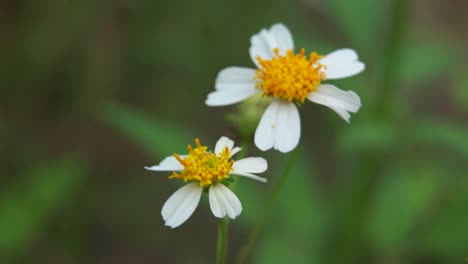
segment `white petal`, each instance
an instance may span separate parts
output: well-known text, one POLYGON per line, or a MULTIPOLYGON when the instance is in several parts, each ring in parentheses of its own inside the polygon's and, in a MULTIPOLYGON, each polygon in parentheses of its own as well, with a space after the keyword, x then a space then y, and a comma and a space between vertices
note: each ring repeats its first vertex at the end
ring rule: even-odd
POLYGON ((220 71, 215 81, 215 89, 218 90, 229 89, 235 87, 239 87, 243 85, 248 85, 255 84, 254 79, 255 75, 255 70, 250 68, 240 67, 227 67, 220 71))
POLYGON ((161 213, 164 220, 166 226, 173 228, 177 227, 183 223, 192 215, 198 204, 202 193, 203 189, 198 183, 191 183, 186 185, 178 190, 167 200, 162 209, 161 213))
POLYGON ((258 157, 249 157, 239 160, 235 161, 233 165, 234 172, 238 171, 240 172, 257 173, 261 173, 267 170, 268 167, 267 162, 264 158, 258 157))
POLYGON ((269 60, 275 56, 273 50, 277 46, 272 36, 268 32, 267 30, 263 29, 260 32, 252 36, 250 41, 251 43, 249 50, 250 55, 252 60, 258 68, 260 66, 257 60, 257 56, 259 56, 265 60, 269 60))
MULTIPOLYGON (((155 171, 178 171, 183 170, 184 167, 183 167, 177 159, 173 156, 169 156, 167 157, 161 161, 159 165, 155 165, 150 167, 145 167, 145 169, 155 171)), ((188 155, 180 155, 180 156, 182 159, 188 155)))
POLYGON ((332 64, 349 61, 354 61, 358 60, 358 56, 356 52, 354 50, 347 48, 342 49, 336 50, 328 54, 323 58, 319 61, 322 63, 327 62, 332 64))
POLYGON ((237 197, 231 190, 222 184, 218 183, 219 184, 213 184, 209 189, 209 197, 210 205, 212 212, 216 217, 221 218, 227 215, 229 218, 234 219, 240 214, 242 210, 242 206, 239 199, 237 197))
POLYGON ((255 139, 254 137, 255 144, 260 150, 265 151, 273 147, 275 149, 285 153, 291 151, 298 145, 300 137, 300 120, 299 113, 294 103, 285 101, 275 100, 267 109, 263 115, 255 132, 255 139))
POLYGON ((234 147, 231 151, 231 156, 233 156, 238 153, 238 152, 242 150, 242 148, 238 147, 234 147))
POLYGON ((359 96, 355 92, 351 91, 345 91, 340 89, 333 85, 329 84, 320 84, 317 90, 309 94, 307 98, 311 101, 319 104, 324 105, 332 109, 344 119, 349 122, 350 115, 348 112, 356 113, 360 109, 361 103, 359 96))
POLYGON ((255 89, 255 70, 253 69, 241 67, 229 67, 224 69, 219 72, 215 82, 215 87, 216 91, 210 93, 207 98, 205 102, 208 106, 217 106, 233 104, 241 101, 259 92, 259 91, 255 89))
POLYGON ((267 182, 267 179, 263 178, 253 174, 246 172, 237 171, 233 171, 228 174, 238 175, 236 176, 241 176, 256 180, 262 182, 267 182))
POLYGON ((268 107, 263 114, 259 123, 256 129, 254 139, 255 144, 260 150, 264 151, 268 150, 272 148, 274 144, 275 135, 274 130, 275 132, 275 125, 279 107, 278 101, 274 101, 268 107))
POLYGON ((206 105, 211 106, 221 106, 234 104, 244 100, 253 95, 260 92, 259 90, 255 89, 255 85, 253 82, 252 85, 246 86, 242 86, 244 85, 229 88, 221 90, 217 90, 208 94, 207 100, 205 101, 206 105))
POLYGON ((214 216, 220 218, 224 217, 226 214, 224 207, 222 207, 216 193, 215 189, 216 184, 213 184, 209 189, 209 201, 211 210, 214 216))
POLYGON ((355 51, 351 49, 341 49, 333 52, 327 55, 323 58, 318 61, 326 67, 323 70, 325 74, 326 79, 338 79, 347 77, 355 75, 363 71, 365 67, 364 63, 360 62, 357 55, 355 51))
POLYGON ((275 55, 273 51, 275 48, 279 48, 280 54, 285 55, 286 51, 293 48, 293 41, 290 33, 286 26, 282 24, 274 24, 269 30, 263 29, 258 33, 251 37, 251 45, 249 51, 251 58, 256 65, 260 67, 257 60, 257 56, 259 56, 263 59, 271 59, 275 55))
POLYGON ((215 154, 219 154, 223 151, 225 147, 227 147, 229 151, 234 147, 234 141, 233 141, 227 137, 223 136, 217 142, 215 146, 215 154))
POLYGON ((270 29, 270 33, 272 34, 274 39, 276 40, 277 46, 279 48, 280 54, 286 54, 286 51, 294 48, 293 39, 290 32, 286 26, 284 24, 278 23, 279 24, 274 24, 270 29))

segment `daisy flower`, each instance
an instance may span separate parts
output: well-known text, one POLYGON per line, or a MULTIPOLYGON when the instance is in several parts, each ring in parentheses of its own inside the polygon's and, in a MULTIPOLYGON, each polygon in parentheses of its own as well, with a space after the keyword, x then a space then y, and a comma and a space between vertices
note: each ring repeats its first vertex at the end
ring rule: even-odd
POLYGON ((208 190, 210 207, 215 217, 222 218, 226 216, 234 220, 241 213, 242 209, 241 203, 237 197, 223 182, 228 179, 234 174, 263 182, 267 180, 251 173, 261 173, 267 170, 267 161, 259 157, 252 157, 241 159, 236 161, 231 157, 242 149, 238 147, 234 147, 234 142, 226 137, 221 137, 216 143, 214 152, 208 151, 207 147, 201 145, 199 139, 195 139, 196 147, 188 146, 189 155, 181 155, 175 154, 166 158, 158 165, 150 167, 145 167, 145 169, 155 171, 174 171, 169 177, 169 179, 181 179, 188 183, 177 191, 167 200, 162 209, 161 213, 166 225, 172 228, 177 227, 186 221, 193 213, 199 203, 203 190, 208 190))
POLYGON ((357 74, 364 70, 365 64, 359 61, 356 52, 351 49, 340 49, 326 55, 320 55, 314 52, 307 56, 304 48, 295 54, 292 36, 286 26, 282 24, 275 24, 269 29, 264 29, 251 37, 250 56, 257 68, 229 67, 220 71, 215 82, 215 90, 208 95, 206 102, 207 106, 220 106, 234 104, 260 93, 273 99, 271 104, 267 108, 261 118, 254 137, 255 144, 260 150, 265 151, 273 148, 285 153, 294 149, 298 144, 301 132, 299 112, 296 105, 301 105, 306 100, 329 107, 349 123, 350 116, 349 112, 356 113, 361 105, 359 96, 352 91, 344 91, 331 84, 324 84, 323 81, 349 77, 357 74))

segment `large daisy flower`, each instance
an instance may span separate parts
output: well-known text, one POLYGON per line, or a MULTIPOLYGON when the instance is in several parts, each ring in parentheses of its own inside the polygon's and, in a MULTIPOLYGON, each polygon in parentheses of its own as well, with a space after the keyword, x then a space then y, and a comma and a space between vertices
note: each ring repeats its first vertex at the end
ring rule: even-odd
POLYGON ((293 40, 287 27, 282 24, 275 24, 269 29, 264 29, 251 37, 250 56, 257 68, 229 67, 220 71, 215 82, 215 90, 208 95, 206 102, 207 106, 220 106, 234 104, 260 93, 273 99, 271 104, 265 111, 255 132, 255 144, 260 150, 265 151, 273 148, 282 152, 288 152, 294 149, 299 142, 301 130, 299 113, 296 105, 300 105, 306 100, 329 107, 349 123, 350 116, 349 112, 356 113, 361 105, 359 96, 352 91, 344 91, 331 84, 324 84, 323 81, 349 77, 357 74, 364 70, 365 64, 359 61, 356 52, 351 49, 340 49, 326 55, 320 55, 313 51, 308 57, 304 49, 295 54, 293 40))
POLYGON ((238 147, 234 147, 234 142, 226 137, 221 137, 216 144, 214 153, 209 151, 207 147, 201 145, 198 137, 195 141, 196 145, 195 149, 188 145, 188 155, 181 155, 175 154, 166 158, 158 165, 150 167, 145 167, 145 169, 155 171, 173 171, 169 178, 175 178, 184 180, 188 184, 179 189, 167 200, 162 209, 161 213, 166 225, 172 228, 177 227, 186 221, 193 213, 199 203, 203 190, 208 190, 209 200, 211 210, 215 217, 222 218, 226 216, 234 220, 242 211, 242 206, 236 195, 223 183, 230 178, 233 174, 249 178, 263 182, 267 180, 251 173, 261 173, 267 170, 267 161, 259 157, 252 157, 241 159, 236 161, 231 157, 242 149, 238 147))

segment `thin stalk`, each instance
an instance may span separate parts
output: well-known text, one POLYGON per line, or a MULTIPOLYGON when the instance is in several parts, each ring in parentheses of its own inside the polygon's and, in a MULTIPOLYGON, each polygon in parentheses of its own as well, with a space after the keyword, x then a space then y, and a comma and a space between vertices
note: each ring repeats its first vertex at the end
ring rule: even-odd
POLYGON ((220 219, 218 226, 217 250, 216 259, 216 263, 219 264, 224 264, 225 262, 225 258, 227 246, 228 238, 228 228, 229 220, 227 217, 220 219))
MULTIPOLYGON (((216 257, 216 263, 219 264, 224 264, 225 262, 226 255, 228 242, 228 234, 229 220, 227 217, 223 217, 225 218, 220 219, 218 226, 218 231, 216 251, 217 252, 216 257)), ((248 141, 244 140, 242 141, 242 150, 237 157, 237 159, 241 159, 245 157, 247 155, 249 144, 245 143, 248 141)), ((232 190, 235 188, 236 182, 234 182, 230 185, 230 189, 232 190)))
POLYGON ((252 251, 254 245, 262 229, 265 224, 267 218, 279 194, 287 180, 289 176, 295 162, 297 155, 298 151, 298 147, 296 147, 291 154, 285 170, 284 172, 275 186, 268 200, 266 205, 263 210, 261 215, 258 220, 256 224, 250 233, 247 241, 241 249, 237 257, 236 262, 238 264, 246 263, 245 262, 252 251))

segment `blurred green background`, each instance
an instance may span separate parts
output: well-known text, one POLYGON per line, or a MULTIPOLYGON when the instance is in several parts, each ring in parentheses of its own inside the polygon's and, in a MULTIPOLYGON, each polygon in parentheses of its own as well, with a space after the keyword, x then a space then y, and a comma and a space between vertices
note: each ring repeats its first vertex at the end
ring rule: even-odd
MULTIPOLYGON (((214 90, 214 79, 221 68, 233 65, 253 67, 248 54, 249 40, 252 34, 277 22, 284 22, 292 31, 296 47, 325 54, 338 48, 349 47, 356 50, 367 67, 361 75, 332 83, 344 89, 355 90, 364 104, 349 125, 327 108, 309 102, 301 108, 302 134, 298 160, 248 263, 468 263, 468 67, 467 0, 372 1, 320 0, 275 1, 259 0, 224 1, 142 0, 20 0, 0 2, 0 263, 214 263, 217 221, 210 213, 206 196, 188 222, 174 230, 164 227, 160 212, 163 203, 183 182, 166 180, 169 174, 145 171, 142 166, 155 165, 164 157, 184 150, 198 136, 205 145, 212 146, 222 134, 238 140, 239 136, 225 118, 227 113, 236 111, 237 107, 208 108, 203 104, 208 92, 214 90)), ((273 186, 283 170, 288 156, 272 151, 263 154, 251 146, 248 156, 265 156, 270 162, 267 184, 240 180, 235 190, 244 205, 242 216, 231 222, 228 259, 231 263, 259 215, 273 186)))

